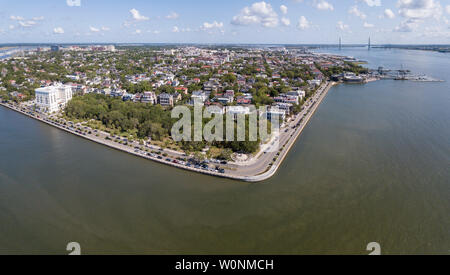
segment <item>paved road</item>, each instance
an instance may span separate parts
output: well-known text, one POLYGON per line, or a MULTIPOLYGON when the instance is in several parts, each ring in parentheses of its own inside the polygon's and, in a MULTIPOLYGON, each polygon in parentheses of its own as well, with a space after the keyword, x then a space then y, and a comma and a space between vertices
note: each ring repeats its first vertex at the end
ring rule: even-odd
MULTIPOLYGON (((148 159, 181 168, 210 175, 230 178, 239 180, 256 181, 261 181, 270 178, 277 170, 292 146, 327 93, 333 83, 326 83, 320 87, 313 97, 309 99, 301 113, 300 113, 283 128, 281 129, 278 138, 280 147, 266 149, 266 153, 261 154, 257 160, 248 165, 220 165, 227 170, 225 174, 213 169, 208 170, 191 167, 187 167, 185 163, 173 162, 178 158, 184 158, 185 154, 169 150, 160 148, 156 146, 144 146, 137 143, 130 142, 126 145, 121 144, 116 141, 118 137, 113 137, 109 134, 101 131, 97 131, 81 124, 74 124, 70 122, 59 119, 55 116, 49 116, 43 113, 37 113, 16 105, 2 104, 7 107, 61 129, 104 145, 148 159), (149 156, 146 150, 151 151, 160 152, 160 154, 168 154, 165 158, 157 155, 149 156), (278 158, 277 155, 284 145, 285 147, 278 158), (277 159, 272 167, 270 165, 277 156, 277 159), (51 119, 60 121, 55 124, 51 119)), ((120 141, 125 141, 123 137, 120 141)), ((276 142, 274 146, 278 145, 276 142)))
MULTIPOLYGON (((328 82, 319 88, 315 95, 306 102, 303 110, 284 128, 280 129, 279 140, 279 144, 275 144, 274 146, 279 146, 278 148, 274 148, 263 154, 255 161, 248 165, 233 165, 234 171, 230 171, 231 174, 239 176, 255 176, 260 175, 267 171, 270 167, 269 165, 274 162, 274 158, 276 158, 280 148, 290 143, 294 143, 310 119, 333 84, 328 82)), ((281 152, 280 157, 285 157, 290 149, 287 145, 286 148, 281 152)))

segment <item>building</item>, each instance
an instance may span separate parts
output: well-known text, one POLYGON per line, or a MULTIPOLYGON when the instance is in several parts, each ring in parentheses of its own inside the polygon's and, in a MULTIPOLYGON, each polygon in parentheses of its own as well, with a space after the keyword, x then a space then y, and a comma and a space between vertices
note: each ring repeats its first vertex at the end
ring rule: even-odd
POLYGON ((110 45, 105 47, 107 51, 115 52, 116 50, 114 45, 110 45))
POLYGON ((288 96, 296 96, 300 98, 300 100, 304 98, 306 96, 306 92, 302 90, 294 90, 287 93, 288 96))
POLYGON ((272 118, 276 119, 277 118, 284 121, 286 118, 286 113, 284 111, 280 110, 277 108, 270 108, 266 113, 267 120, 272 120, 272 118))
POLYGON ((218 97, 216 98, 217 102, 218 102, 225 105, 233 103, 233 98, 227 97, 218 97))
POLYGON ((173 94, 173 96, 175 103, 176 103, 181 100, 182 100, 183 97, 182 96, 180 93, 177 92, 173 94))
POLYGON ((118 89, 111 89, 110 96, 113 97, 120 97, 122 98, 126 93, 126 91, 118 89))
POLYGON ((153 92, 147 91, 149 92, 144 92, 142 97, 141 98, 141 102, 146 103, 152 104, 153 105, 157 103, 157 97, 155 93, 153 92))
POLYGON ((173 95, 165 93, 163 93, 159 95, 159 103, 161 106, 168 107, 173 107, 174 105, 174 100, 173 95))
POLYGON ((78 75, 66 75, 66 78, 71 79, 73 81, 78 81, 80 79, 78 75))
POLYGON ((65 85, 67 85, 71 87, 72 91, 73 94, 84 95, 87 91, 87 87, 81 84, 73 83, 69 83, 65 85))
POLYGON ((35 100, 36 106, 41 110, 46 112, 51 113, 57 112, 63 109, 66 105, 72 98, 73 94, 72 89, 70 86, 59 84, 41 88, 35 90, 36 99, 35 100))
POLYGON ((129 101, 134 101, 135 97, 135 95, 133 94, 127 94, 123 96, 122 99, 124 102, 129 101))
POLYGON ((245 96, 239 96, 241 97, 237 97, 237 104, 240 105, 248 105, 252 103, 252 98, 249 98, 245 96))
POLYGON ((299 103, 300 97, 298 96, 292 96, 285 94, 283 94, 278 97, 275 97, 274 100, 275 102, 280 103, 288 103, 296 105, 300 104, 299 103))
POLYGON ((12 92, 9 94, 13 97, 21 99, 25 98, 25 96, 21 93, 14 91, 16 92, 12 92))
POLYGON ((313 79, 315 80, 308 80, 308 84, 311 86, 315 86, 316 87, 320 86, 320 85, 322 81, 318 79, 313 79))
POLYGON ((234 118, 232 119, 237 119, 239 115, 250 115, 252 112, 253 111, 249 108, 251 107, 237 106, 227 106, 226 109, 226 113, 232 116, 234 118))
POLYGON ((182 93, 186 95, 188 94, 188 88, 184 87, 175 87, 175 91, 182 93))
POLYGON ((346 73, 344 76, 344 80, 345 82, 354 83, 361 83, 365 80, 360 76, 356 76, 356 74, 352 73, 346 73))
POLYGON ((60 47, 56 45, 52 46, 51 47, 51 52, 58 52, 60 49, 60 47))
POLYGON ((283 111, 286 115, 290 115, 292 113, 294 105, 290 103, 277 103, 273 105, 275 106, 274 107, 278 108, 278 110, 283 111))
POLYGON ((220 105, 211 105, 206 108, 206 111, 211 114, 218 115, 223 115, 224 113, 224 108, 220 105))
POLYGON ((208 98, 207 94, 205 92, 201 91, 194 91, 191 96, 191 99, 192 105, 203 105, 204 103, 208 98))
POLYGON ((342 74, 336 74, 331 76, 331 80, 337 82, 342 81, 344 76, 343 72, 342 74))
POLYGON ((233 100, 235 95, 234 90, 227 90, 224 95, 226 97, 233 98, 233 100))

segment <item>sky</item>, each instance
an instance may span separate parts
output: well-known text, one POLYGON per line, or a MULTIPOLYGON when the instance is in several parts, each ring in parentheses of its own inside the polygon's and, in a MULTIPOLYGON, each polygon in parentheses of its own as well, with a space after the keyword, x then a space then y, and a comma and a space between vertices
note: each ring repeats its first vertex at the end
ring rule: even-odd
POLYGON ((45 0, 0 0, 0 43, 189 43, 230 43, 311 44, 315 43, 336 44, 341 36, 344 44, 366 44, 370 36, 373 44, 450 44, 450 0, 257 0, 229 0, 225 1, 211 0, 45 0))

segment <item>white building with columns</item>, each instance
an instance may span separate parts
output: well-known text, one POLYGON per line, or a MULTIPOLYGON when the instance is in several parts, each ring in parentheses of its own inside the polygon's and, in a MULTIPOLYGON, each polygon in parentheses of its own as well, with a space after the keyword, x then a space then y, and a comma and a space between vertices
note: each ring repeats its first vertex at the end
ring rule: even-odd
POLYGON ((59 84, 56 85, 35 89, 35 102, 37 107, 41 110, 46 112, 51 113, 57 112, 63 109, 66 105, 72 98, 73 94, 70 86, 59 84))

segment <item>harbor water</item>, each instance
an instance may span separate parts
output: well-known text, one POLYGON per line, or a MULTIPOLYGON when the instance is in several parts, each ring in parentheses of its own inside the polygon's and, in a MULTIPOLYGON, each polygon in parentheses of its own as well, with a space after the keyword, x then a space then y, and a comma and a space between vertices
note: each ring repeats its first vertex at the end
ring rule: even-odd
POLYGON ((341 51, 337 49, 322 49, 317 51, 337 53, 368 61, 371 68, 383 67, 397 69, 402 66, 418 74, 424 74, 447 81, 429 83, 387 80, 360 85, 339 85, 332 88, 274 178, 262 183, 250 184, 206 176, 172 168, 109 149, 38 122, 0 106, 0 254, 67 254, 66 245, 70 242, 80 242, 82 254, 369 254, 365 248, 369 242, 380 242, 383 254, 450 254, 450 76, 450 55, 423 51, 347 48, 341 51))

